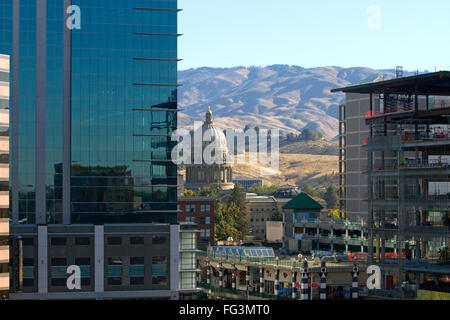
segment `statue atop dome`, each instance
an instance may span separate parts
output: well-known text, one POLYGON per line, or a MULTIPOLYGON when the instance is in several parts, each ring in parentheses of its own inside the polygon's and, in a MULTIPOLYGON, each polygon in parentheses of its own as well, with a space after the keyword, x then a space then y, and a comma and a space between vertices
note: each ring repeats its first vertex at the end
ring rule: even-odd
POLYGON ((205 124, 212 124, 213 122, 211 107, 209 106, 208 105, 208 110, 205 115, 205 124))

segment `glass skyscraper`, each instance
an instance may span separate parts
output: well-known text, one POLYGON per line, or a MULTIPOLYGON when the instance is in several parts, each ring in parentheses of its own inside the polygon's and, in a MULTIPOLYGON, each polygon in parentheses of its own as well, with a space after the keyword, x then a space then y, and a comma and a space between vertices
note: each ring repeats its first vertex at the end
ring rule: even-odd
POLYGON ((177 0, 154 1, 146 0, 125 1, 121 0, 20 0, 2 4, 2 12, 9 8, 15 18, 11 26, 2 25, 2 50, 12 52, 14 69, 12 73, 13 82, 12 95, 13 111, 12 171, 13 181, 11 192, 13 223, 26 224, 59 223, 107 223, 176 222, 176 198, 177 170, 170 157, 173 144, 170 137, 177 124, 177 0))
POLYGON ((0 53, 11 55, 11 150, 10 165, 11 233, 17 247, 23 248, 23 255, 13 254, 12 270, 23 267, 23 280, 13 276, 13 299, 52 298, 178 298, 180 290, 179 281, 190 284, 181 286, 183 293, 196 291, 195 266, 181 273, 178 261, 184 250, 195 250, 195 240, 188 249, 179 247, 180 238, 195 238, 195 226, 181 226, 177 224, 177 168, 171 159, 171 151, 176 143, 170 136, 177 126, 177 13, 177 0, 6 0, 0 2, 0 53), (82 290, 74 294, 66 285, 66 267, 73 264, 81 266, 82 290))

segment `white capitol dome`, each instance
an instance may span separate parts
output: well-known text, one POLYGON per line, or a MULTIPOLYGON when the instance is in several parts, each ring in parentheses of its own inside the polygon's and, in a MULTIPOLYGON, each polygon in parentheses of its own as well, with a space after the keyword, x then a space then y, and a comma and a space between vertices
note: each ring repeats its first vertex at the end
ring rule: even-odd
POLYGON ((186 180, 185 187, 188 189, 196 189, 209 188, 213 186, 217 186, 224 190, 233 189, 235 184, 232 181, 232 165, 227 163, 228 155, 227 141, 224 132, 213 124, 212 112, 209 106, 205 116, 205 120, 202 126, 195 129, 192 147, 192 160, 191 164, 186 165, 186 180), (206 147, 208 146, 212 147, 211 151, 211 160, 215 163, 205 162, 204 156, 202 164, 196 164, 194 160, 195 151, 195 137, 202 137, 202 153, 204 153, 206 147), (222 155, 220 158, 215 155, 222 155))
POLYGON ((219 127, 214 126, 213 122, 212 113, 210 107, 208 107, 208 110, 205 115, 205 120, 202 126, 195 130, 194 137, 199 136, 206 140, 202 142, 202 150, 209 145, 213 145, 216 152, 222 152, 224 155, 224 161, 228 152, 226 137, 223 131, 219 127))

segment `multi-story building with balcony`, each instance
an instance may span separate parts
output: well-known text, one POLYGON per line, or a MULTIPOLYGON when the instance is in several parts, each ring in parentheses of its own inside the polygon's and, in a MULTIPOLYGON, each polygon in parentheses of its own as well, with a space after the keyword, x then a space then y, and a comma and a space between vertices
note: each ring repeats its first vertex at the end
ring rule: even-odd
MULTIPOLYGON (((367 174, 367 186, 364 197, 368 207, 367 226, 369 234, 368 251, 369 262, 381 265, 384 279, 394 277, 398 279, 397 283, 408 283, 416 291, 422 289, 430 289, 449 292, 450 264, 448 250, 450 238, 449 210, 450 152, 449 118, 450 114, 450 72, 437 72, 353 86, 332 90, 345 92, 348 98, 368 97, 369 108, 365 113, 365 123, 369 128, 369 135, 361 141, 367 152, 367 163, 363 169, 367 174), (391 260, 387 259, 387 243, 395 242, 395 250, 404 254, 397 254, 397 259, 391 260)), ((382 281, 383 288, 386 282, 382 281)))
MULTIPOLYGON (((339 253, 362 253, 367 252, 367 244, 368 246, 367 234, 362 223, 346 219, 340 219, 333 217, 327 217, 325 213, 321 212, 323 208, 320 204, 308 195, 302 192, 295 198, 283 206, 284 244, 284 248, 287 253, 310 253, 316 251, 327 251, 339 253)), ((390 242, 389 247, 393 249, 394 244, 390 242)))

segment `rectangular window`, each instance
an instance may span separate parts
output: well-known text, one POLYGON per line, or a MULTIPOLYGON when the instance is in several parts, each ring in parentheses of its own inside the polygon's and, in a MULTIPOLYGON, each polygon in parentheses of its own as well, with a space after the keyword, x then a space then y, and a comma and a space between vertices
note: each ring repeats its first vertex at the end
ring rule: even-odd
POLYGON ((75 243, 76 245, 85 246, 90 245, 90 238, 88 237, 76 237, 75 239, 75 243))
POLYGON ((201 237, 204 238, 209 238, 210 236, 210 229, 201 229, 200 232, 201 237))
POLYGON ((197 237, 196 233, 192 232, 182 232, 180 236, 180 249, 183 250, 192 250, 196 249, 196 241, 197 237))
POLYGON ((143 245, 144 243, 144 237, 130 237, 130 244, 133 245, 143 245))
POLYGON ((91 264, 91 258, 89 257, 78 257, 80 258, 75 258, 75 265, 80 266, 90 266, 91 264))
MULTIPOLYGON (((130 267, 129 271, 130 275, 130 284, 133 278, 143 278, 145 275, 144 261, 144 257, 130 257, 130 267)), ((140 280, 135 280, 138 282, 134 284, 144 284, 142 283, 144 282, 140 283, 140 280)))
POLYGON ((67 282, 67 279, 63 278, 52 278, 51 281, 51 285, 54 286, 60 286, 58 287, 66 286, 67 282))
POLYGON ((67 241, 67 239, 65 238, 58 237, 54 237, 52 238, 51 239, 51 245, 54 246, 65 246, 67 241))
POLYGON ((152 258, 152 284, 157 285, 167 285, 167 257, 163 256, 156 256, 152 258))
POLYGON ((22 242, 23 246, 33 246, 34 244, 34 238, 23 238, 22 242))
POLYGON ((122 285, 122 278, 120 277, 108 277, 108 285, 122 285))
POLYGON ((210 205, 201 205, 201 212, 210 212, 210 205))
POLYGON ((197 207, 193 204, 189 205, 186 205, 186 210, 184 211, 189 212, 195 212, 195 207, 197 207))
POLYGON ((131 277, 130 280, 130 284, 133 285, 144 285, 144 277, 131 277))
POLYGON ((34 279, 32 278, 24 278, 23 281, 23 286, 26 287, 33 287, 34 285, 34 279))
POLYGON ((122 243, 122 238, 120 237, 108 237, 108 244, 111 245, 121 245, 122 243))
POLYGON ((201 217, 200 222, 200 224, 205 225, 210 225, 210 217, 208 216, 203 216, 205 217, 201 217))
POLYGON ((81 286, 90 286, 90 278, 81 278, 81 286))
POLYGON ((28 267, 26 266, 30 266, 33 267, 34 265, 34 259, 32 258, 23 258, 23 266, 28 267))
POLYGON ((196 218, 194 217, 186 217, 186 221, 185 219, 186 222, 191 222, 195 223, 196 222, 196 218))
POLYGON ((109 257, 108 260, 108 265, 122 265, 122 259, 120 258, 115 258, 109 257))
POLYGON ((144 263, 144 257, 130 257, 130 265, 143 265, 144 263))
POLYGON ((123 270, 122 267, 122 258, 115 258, 109 257, 108 259, 107 274, 108 280, 108 284, 113 285, 121 285, 122 281, 123 270))
POLYGON ((54 266, 67 266, 67 259, 65 258, 52 258, 51 261, 51 265, 54 266))
POLYGON ((167 237, 165 236, 153 236, 152 239, 152 244, 155 245, 163 245, 167 243, 167 237))

